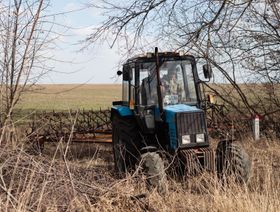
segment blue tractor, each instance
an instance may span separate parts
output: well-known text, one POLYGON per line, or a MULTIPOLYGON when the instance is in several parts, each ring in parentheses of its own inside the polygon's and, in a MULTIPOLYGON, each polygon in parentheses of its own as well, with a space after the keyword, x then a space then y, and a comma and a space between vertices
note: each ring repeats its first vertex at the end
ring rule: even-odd
MULTIPOLYGON (((196 61, 193 56, 174 52, 165 52, 159 53, 156 47, 155 53, 150 53, 129 59, 123 66, 123 70, 117 73, 123 77, 122 88, 122 100, 114 102, 111 111, 112 128, 113 128, 112 138, 115 166, 116 171, 120 174, 133 170, 140 164, 147 176, 147 183, 157 187, 160 192, 166 190, 165 184, 167 164, 173 167, 180 175, 197 174, 202 169, 216 171, 220 178, 229 173, 234 173, 237 180, 246 182, 249 177, 250 162, 247 155, 240 146, 228 140, 220 141, 215 152, 209 146, 209 141, 205 114, 200 87, 201 80, 199 78, 196 66, 196 61)), ((203 72, 206 79, 210 79, 213 74, 209 65, 203 65, 203 72)))

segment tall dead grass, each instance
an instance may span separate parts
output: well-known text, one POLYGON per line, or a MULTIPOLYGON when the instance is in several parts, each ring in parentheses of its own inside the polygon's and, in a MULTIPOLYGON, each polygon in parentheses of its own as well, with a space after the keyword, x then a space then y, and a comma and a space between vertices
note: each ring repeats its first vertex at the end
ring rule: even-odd
POLYGON ((148 190, 145 185, 144 178, 140 174, 130 175, 123 179, 119 179, 115 176, 112 164, 111 147, 99 146, 92 147, 71 146, 65 156, 65 144, 49 144, 44 154, 38 155, 31 154, 24 146, 19 146, 13 149, 6 145, 2 145, 0 149, 0 208, 4 211, 144 211, 252 211, 278 211, 280 204, 280 141, 269 141, 254 142, 248 140, 244 145, 253 161, 252 175, 248 185, 237 185, 233 183, 221 184, 213 174, 207 173, 189 179, 185 182, 178 182, 172 179, 168 181, 169 190, 165 196, 161 196, 154 190, 148 190))

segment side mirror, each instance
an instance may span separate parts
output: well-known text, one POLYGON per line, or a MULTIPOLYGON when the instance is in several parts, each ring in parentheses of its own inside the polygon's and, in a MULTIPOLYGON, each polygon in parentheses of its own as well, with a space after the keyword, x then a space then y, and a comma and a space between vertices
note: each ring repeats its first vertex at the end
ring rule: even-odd
POLYGON ((212 77, 212 69, 210 65, 209 64, 205 64, 204 66, 203 64, 203 70, 204 76, 205 78, 210 80, 212 77))
POLYGON ((119 70, 118 72, 117 70, 117 75, 120 76, 124 73, 123 72, 119 70))
POLYGON ((127 65, 126 64, 123 68, 122 75, 123 73, 123 80, 126 81, 130 81, 132 78, 132 73, 130 72, 132 72, 129 66, 127 65))

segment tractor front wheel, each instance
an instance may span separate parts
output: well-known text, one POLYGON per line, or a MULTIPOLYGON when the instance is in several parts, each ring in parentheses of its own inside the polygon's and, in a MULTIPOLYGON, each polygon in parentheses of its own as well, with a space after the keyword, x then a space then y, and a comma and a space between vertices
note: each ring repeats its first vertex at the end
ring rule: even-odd
POLYGON ((164 162, 158 153, 154 152, 148 152, 141 155, 141 163, 144 173, 146 177, 146 181, 149 187, 151 187, 156 188, 159 193, 164 194, 166 193, 167 189, 167 179, 165 170, 164 166, 164 162))

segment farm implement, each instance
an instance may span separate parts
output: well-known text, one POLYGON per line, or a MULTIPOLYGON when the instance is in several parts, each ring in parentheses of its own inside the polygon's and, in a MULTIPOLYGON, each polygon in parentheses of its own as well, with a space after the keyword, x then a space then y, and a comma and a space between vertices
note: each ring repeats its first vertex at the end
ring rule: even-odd
POLYGON ((111 127, 112 128, 111 124, 110 115, 111 113, 109 109, 105 110, 81 110, 75 111, 71 110, 66 112, 58 112, 54 111, 48 112, 45 111, 33 113, 29 118, 27 130, 25 133, 28 139, 38 151, 42 151, 44 147, 44 142, 57 142, 61 140, 67 142, 70 138, 71 142, 87 143, 112 143, 111 127))

